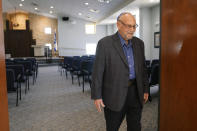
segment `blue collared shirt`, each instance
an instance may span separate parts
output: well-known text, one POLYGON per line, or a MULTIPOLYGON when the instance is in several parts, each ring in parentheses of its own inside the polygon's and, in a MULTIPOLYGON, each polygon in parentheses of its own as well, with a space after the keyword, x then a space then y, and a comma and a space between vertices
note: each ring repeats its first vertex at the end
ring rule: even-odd
POLYGON ((136 77, 135 74, 134 61, 133 52, 131 40, 128 41, 128 45, 127 46, 125 41, 119 33, 118 33, 120 40, 123 50, 128 62, 129 70, 129 79, 134 79, 136 77))

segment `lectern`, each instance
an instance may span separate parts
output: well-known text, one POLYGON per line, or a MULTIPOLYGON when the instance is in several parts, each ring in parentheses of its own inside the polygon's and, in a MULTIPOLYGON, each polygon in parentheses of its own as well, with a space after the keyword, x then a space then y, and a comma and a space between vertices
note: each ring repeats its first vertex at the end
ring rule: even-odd
POLYGON ((44 56, 44 50, 45 46, 43 45, 32 45, 31 47, 35 48, 34 49, 34 56, 44 56))

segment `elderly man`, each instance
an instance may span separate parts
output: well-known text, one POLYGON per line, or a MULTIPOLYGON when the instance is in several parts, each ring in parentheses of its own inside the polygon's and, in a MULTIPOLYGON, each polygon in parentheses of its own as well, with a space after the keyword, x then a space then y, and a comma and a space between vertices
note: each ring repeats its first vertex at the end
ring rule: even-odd
POLYGON ((136 21, 133 15, 127 12, 124 12, 119 15, 117 19, 117 23, 118 31, 116 34, 102 38, 98 43, 96 52, 96 56, 93 69, 91 89, 91 96, 98 111, 101 112, 101 108, 104 107, 104 114, 106 122, 106 127, 107 131, 118 131, 119 128, 125 116, 126 116, 127 126, 128 131, 141 131, 141 123, 140 123, 143 104, 148 100, 148 80, 146 68, 145 64, 144 47, 143 41, 138 38, 133 36, 136 30, 137 26, 136 21))

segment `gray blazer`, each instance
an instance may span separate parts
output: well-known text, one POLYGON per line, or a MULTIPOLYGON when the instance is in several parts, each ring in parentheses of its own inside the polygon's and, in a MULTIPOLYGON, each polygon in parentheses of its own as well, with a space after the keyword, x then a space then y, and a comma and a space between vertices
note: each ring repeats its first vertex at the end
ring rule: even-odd
MULTIPOLYGON (((105 37, 99 41, 97 46, 95 62, 94 63, 92 76, 91 93, 91 98, 94 99, 103 99, 105 106, 115 111, 120 111, 124 104, 126 99, 128 89, 129 73, 129 69, 127 59, 122 48, 121 44, 120 39, 117 32, 116 34, 109 36, 105 37)), ((134 60, 134 64, 136 76, 137 86, 139 99, 141 103, 142 107, 143 105, 143 101, 144 93, 148 93, 148 81, 147 72, 145 64, 144 48, 144 44, 142 40, 138 39, 137 37, 133 37, 131 40, 133 49, 134 60)))

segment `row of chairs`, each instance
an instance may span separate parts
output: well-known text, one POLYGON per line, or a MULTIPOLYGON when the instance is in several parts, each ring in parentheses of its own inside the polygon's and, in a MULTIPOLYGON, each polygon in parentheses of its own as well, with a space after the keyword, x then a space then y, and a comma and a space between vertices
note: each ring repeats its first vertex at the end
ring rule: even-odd
POLYGON ((150 92, 151 87, 152 87, 159 84, 159 78, 160 74, 159 76, 160 72, 159 73, 160 69, 160 61, 157 59, 153 59, 152 61, 148 60, 146 60, 146 64, 148 72, 149 82, 149 98, 148 98, 151 103, 152 99, 150 92))
MULTIPOLYGON (((84 83, 87 79, 91 87, 91 77, 93 65, 95 57, 96 56, 81 56, 83 57, 76 56, 70 57, 66 56, 68 57, 64 57, 63 61, 59 64, 61 66, 59 66, 61 70, 61 74, 62 76, 62 71, 65 72, 66 78, 68 77, 67 71, 68 72, 70 72, 72 80, 72 85, 74 82, 73 83, 74 76, 77 76, 78 80, 79 87, 80 85, 80 77, 84 78, 83 79, 83 86, 82 84, 83 91, 84 93, 84 83)), ((149 87, 151 87, 158 84, 159 82, 159 60, 157 59, 153 59, 155 60, 149 61, 147 59, 146 64, 148 71, 149 83, 149 87)), ((150 89, 149 91, 149 101, 152 101, 152 98, 150 94, 150 89)))
POLYGON ((151 60, 146 60, 146 65, 147 67, 151 67, 156 64, 159 64, 159 59, 155 59, 151 60))
POLYGON ((150 77, 151 71, 153 67, 155 64, 159 64, 159 60, 157 59, 153 59, 152 61, 150 60, 146 60, 145 63, 147 67, 148 71, 147 69, 148 73, 147 71, 148 74, 148 77, 150 77))
POLYGON ((60 63, 61 69, 61 75, 63 70, 64 71, 67 79, 68 75, 68 71, 71 75, 72 81, 72 85, 74 82, 74 77, 76 76, 78 78, 78 82, 79 86, 81 85, 80 78, 81 76, 82 78, 82 90, 84 93, 84 85, 86 81, 88 81, 91 87, 91 76, 92 72, 93 64, 95 57, 96 56, 93 55, 89 56, 82 56, 64 57, 64 59, 62 63, 60 63))
POLYGON ((38 65, 35 58, 18 58, 16 59, 6 59, 6 65, 7 83, 7 89, 8 93, 12 92, 16 92, 16 106, 18 106, 18 101, 19 97, 18 97, 20 94, 20 101, 21 99, 21 83, 25 83, 25 95, 28 89, 29 91, 29 77, 32 76, 33 78, 33 85, 36 81, 36 80, 38 72, 38 65))

